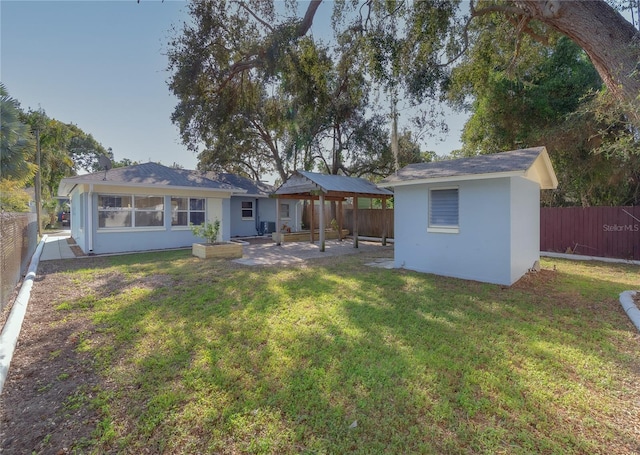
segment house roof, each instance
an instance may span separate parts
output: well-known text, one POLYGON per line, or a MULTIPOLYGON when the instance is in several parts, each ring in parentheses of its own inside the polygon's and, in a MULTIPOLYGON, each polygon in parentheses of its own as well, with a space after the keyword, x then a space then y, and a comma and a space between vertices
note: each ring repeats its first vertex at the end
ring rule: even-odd
POLYGON ((246 196, 269 197, 273 192, 275 188, 271 185, 234 174, 226 173, 216 173, 212 171, 209 171, 204 174, 209 179, 228 184, 234 187, 246 190, 246 196))
POLYGON ((200 171, 170 168, 157 163, 150 162, 141 164, 118 168, 82 175, 62 179, 58 191, 58 195, 67 196, 77 184, 119 185, 145 188, 156 187, 167 187, 187 189, 206 189, 214 191, 237 193, 245 193, 246 190, 225 182, 208 178, 204 172, 200 171))
POLYGON ((317 196, 321 193, 330 198, 341 199, 355 196, 377 198, 384 198, 394 195, 391 191, 377 186, 373 183, 364 179, 337 175, 329 175, 304 171, 295 171, 293 175, 274 192, 274 196, 303 199, 313 196, 317 196))
POLYGON ((536 182, 540 185, 541 189, 550 189, 557 188, 558 182, 547 152, 545 147, 536 147, 473 157, 424 163, 411 164, 401 169, 395 174, 387 177, 380 182, 378 186, 387 187, 392 187, 424 183, 449 182, 464 180, 485 179, 515 176, 521 176, 536 182))

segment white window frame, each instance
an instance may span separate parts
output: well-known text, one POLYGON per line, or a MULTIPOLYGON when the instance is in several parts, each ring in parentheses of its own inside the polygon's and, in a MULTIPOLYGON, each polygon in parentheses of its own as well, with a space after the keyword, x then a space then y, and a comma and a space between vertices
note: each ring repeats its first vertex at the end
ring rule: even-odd
POLYGON ((434 233, 444 233, 455 234, 459 233, 460 227, 460 190, 458 186, 452 186, 450 187, 444 187, 430 188, 428 195, 428 214, 427 212, 428 222, 427 231, 434 233), (456 190, 457 196, 457 224, 437 224, 432 222, 433 198, 434 193, 441 191, 449 191, 452 190, 456 190))
POLYGON ((207 203, 206 198, 202 197, 178 196, 171 196, 171 227, 173 230, 190 229, 191 223, 191 213, 203 213, 203 220, 202 224, 207 223, 206 209, 207 203), (174 213, 187 213, 187 225, 179 224, 173 224, 173 217, 174 213), (187 199, 187 209, 173 209, 173 201, 176 199, 187 199), (191 200, 203 200, 203 210, 191 210, 191 200))
POLYGON ((158 230, 164 230, 165 219, 165 209, 166 203, 165 196, 141 194, 126 194, 104 193, 99 193, 98 196, 97 212, 98 216, 98 231, 108 232, 127 231, 158 230), (127 212, 130 214, 131 226, 100 227, 100 212, 127 212), (158 226, 136 226, 136 212, 162 212, 162 224, 158 226), (110 208, 104 209, 99 204, 101 197, 108 197, 119 198, 126 197, 131 199, 131 205, 127 207, 110 208), (141 198, 151 197, 162 198, 162 210, 146 208, 136 209, 136 197, 141 198))
POLYGON ((281 213, 280 219, 283 220, 289 220, 291 219, 290 215, 291 207, 289 203, 280 203, 280 215, 281 213), (286 207, 286 215, 284 215, 285 211, 284 209, 283 211, 283 207, 286 207))
POLYGON ((241 201, 241 218, 243 221, 254 220, 255 218, 255 212, 254 201, 241 201), (244 211, 247 210, 251 210, 251 216, 244 216, 244 211), (250 204, 250 207, 245 207, 244 205, 246 204, 250 204))

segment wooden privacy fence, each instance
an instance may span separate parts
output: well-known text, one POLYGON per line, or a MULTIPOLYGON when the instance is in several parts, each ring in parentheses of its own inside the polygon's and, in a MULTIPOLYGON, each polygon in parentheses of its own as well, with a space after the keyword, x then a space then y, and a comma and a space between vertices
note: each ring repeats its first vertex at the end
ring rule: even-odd
MULTIPOLYGON (((383 229, 383 214, 381 209, 358 209, 358 236, 381 238, 383 229)), ((394 238, 394 209, 385 209, 385 218, 387 238, 394 238)), ((348 230, 351 235, 353 232, 353 208, 343 208, 342 227, 348 230)), ((307 229, 310 225, 310 206, 306 204, 303 210, 302 220, 307 229)), ((325 218, 327 226, 329 226, 330 221, 337 216, 332 216, 330 204, 327 204, 325 208, 325 218)), ((314 219, 314 229, 319 228, 318 222, 319 218, 318 209, 316 205, 314 219)))
POLYGON ((583 255, 634 260, 640 260, 640 206, 630 207, 577 207, 541 208, 540 250, 550 252, 571 253, 583 255))
MULTIPOLYGON (((358 209, 358 235, 365 237, 374 237, 378 238, 382 237, 383 226, 386 224, 386 228, 387 238, 394 238, 394 209, 386 209, 383 218, 383 210, 379 209, 358 209)), ((343 226, 353 234, 353 209, 344 209, 343 226)))
POLYGON ((15 289, 16 284, 20 281, 29 264, 31 258, 37 246, 37 222, 35 213, 0 213, 0 311, 7 304, 15 289))

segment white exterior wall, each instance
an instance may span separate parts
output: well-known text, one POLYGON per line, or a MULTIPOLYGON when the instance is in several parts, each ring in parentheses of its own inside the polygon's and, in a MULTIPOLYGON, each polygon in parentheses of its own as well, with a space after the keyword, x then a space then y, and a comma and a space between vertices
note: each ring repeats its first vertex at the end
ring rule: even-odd
POLYGON ((493 283, 510 285, 512 275, 510 270, 511 248, 511 220, 510 178, 500 178, 498 179, 462 181, 444 184, 426 184, 399 186, 395 187, 394 208, 395 266, 428 273, 493 283), (445 233, 427 232, 428 218, 428 196, 430 188, 450 188, 456 186, 459 190, 459 233, 445 233))
POLYGON ((70 227, 71 231, 71 235, 78 245, 83 251, 87 251, 87 237, 86 220, 85 216, 87 208, 87 194, 81 192, 77 187, 70 195, 70 209, 72 214, 70 227))
MULTIPOLYGON (((213 224, 216 220, 220 220, 220 228, 219 235, 222 241, 229 241, 229 224, 227 221, 226 226, 223 220, 226 218, 228 221, 228 217, 224 217, 223 200, 218 198, 206 198, 206 222, 213 224)), ((198 242, 204 241, 203 239, 199 239, 198 242)))
POLYGON ((511 285, 527 272, 540 257, 540 191, 538 183, 522 178, 512 176, 511 181, 511 285))

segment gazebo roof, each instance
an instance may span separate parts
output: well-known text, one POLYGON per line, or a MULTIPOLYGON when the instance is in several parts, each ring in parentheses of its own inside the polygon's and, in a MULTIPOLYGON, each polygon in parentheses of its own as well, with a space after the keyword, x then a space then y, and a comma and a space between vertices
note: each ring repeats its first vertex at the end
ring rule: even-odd
POLYGON ((380 188, 373 183, 361 178, 357 178, 338 175, 330 175, 304 171, 295 171, 293 175, 276 190, 273 194, 274 197, 289 199, 302 199, 317 198, 320 194, 324 194, 326 200, 343 200, 348 197, 357 197, 380 198, 385 199, 393 196, 393 192, 384 188, 380 188))

